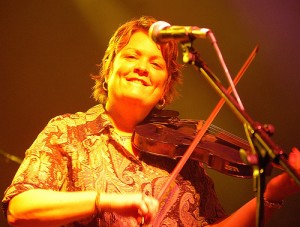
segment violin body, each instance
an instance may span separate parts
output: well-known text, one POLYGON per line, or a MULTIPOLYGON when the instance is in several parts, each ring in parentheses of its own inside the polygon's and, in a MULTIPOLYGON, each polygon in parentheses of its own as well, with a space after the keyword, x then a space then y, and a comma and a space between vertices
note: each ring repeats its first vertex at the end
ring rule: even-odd
MULTIPOLYGON (((132 142, 134 147, 141 151, 155 155, 177 159, 183 156, 188 147, 191 143, 199 130, 204 123, 204 121, 185 120, 183 119, 173 118, 163 122, 155 122, 155 121, 144 124, 138 125, 135 130, 132 142)), ((244 178, 250 178, 253 174, 253 167, 243 162, 240 153, 240 148, 247 152, 251 150, 248 142, 230 133, 215 126, 211 125, 198 144, 192 154, 190 158, 206 164, 207 166, 227 175, 244 178)))

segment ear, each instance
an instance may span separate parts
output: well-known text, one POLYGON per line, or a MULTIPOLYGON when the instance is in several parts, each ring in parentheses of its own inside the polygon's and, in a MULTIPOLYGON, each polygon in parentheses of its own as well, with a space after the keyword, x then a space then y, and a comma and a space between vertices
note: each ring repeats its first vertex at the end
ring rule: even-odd
POLYGON ((109 76, 110 75, 105 75, 104 77, 104 81, 102 82, 106 82, 104 83, 108 84, 109 76))

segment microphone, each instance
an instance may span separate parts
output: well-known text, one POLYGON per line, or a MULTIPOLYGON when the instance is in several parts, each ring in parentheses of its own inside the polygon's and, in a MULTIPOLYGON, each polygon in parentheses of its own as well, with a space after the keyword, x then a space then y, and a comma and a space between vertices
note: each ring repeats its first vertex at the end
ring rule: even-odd
POLYGON ((158 21, 154 23, 153 23, 149 29, 149 35, 154 42, 159 43, 164 43, 173 40, 177 40, 183 42, 192 40, 197 38, 201 38, 205 39, 210 31, 209 29, 205 28, 200 28, 196 26, 172 26, 168 23, 164 21, 158 21))

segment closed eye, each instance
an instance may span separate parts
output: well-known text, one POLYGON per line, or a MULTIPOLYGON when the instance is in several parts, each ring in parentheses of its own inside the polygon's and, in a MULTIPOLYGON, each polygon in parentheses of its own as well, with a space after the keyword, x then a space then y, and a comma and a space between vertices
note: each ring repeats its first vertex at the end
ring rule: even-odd
POLYGON ((154 63, 156 62, 152 63, 151 64, 158 68, 162 68, 160 64, 158 63, 154 63))
POLYGON ((124 57, 127 59, 136 59, 138 58, 134 55, 125 55, 124 57))
POLYGON ((157 69, 164 69, 164 63, 163 63, 159 61, 152 61, 151 64, 157 69))

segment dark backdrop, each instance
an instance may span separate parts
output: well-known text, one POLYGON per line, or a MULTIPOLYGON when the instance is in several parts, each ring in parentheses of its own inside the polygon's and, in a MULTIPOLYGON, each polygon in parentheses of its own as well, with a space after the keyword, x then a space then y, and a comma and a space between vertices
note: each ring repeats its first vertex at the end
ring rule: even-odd
MULTIPOLYGON (((118 25, 133 17, 144 15, 152 15, 160 20, 164 20, 174 25, 195 25, 212 29, 215 35, 231 74, 235 75, 256 45, 260 46, 260 51, 237 87, 239 93, 249 115, 254 119, 263 123, 272 123, 277 129, 272 139, 288 153, 293 146, 299 146, 299 113, 300 95, 298 91, 300 71, 299 63, 300 55, 299 32, 300 3, 296 0, 279 1, 281 0, 251 1, 227 0, 214 1, 192 0, 188 1, 140 0, 92 0, 88 1, 82 0, 67 1, 31 0, 23 1, 1 0, 0 5, 0 87, 0 106, 0 149, 5 152, 23 158, 24 152, 31 144, 39 132, 52 117, 66 112, 84 111, 96 103, 91 99, 91 88, 93 83, 89 76, 97 71, 96 64, 100 62, 109 38, 118 25)), ((178 110, 183 118, 206 119, 219 98, 202 76, 195 71, 190 65, 184 69, 184 83, 181 89, 181 97, 169 108, 178 110)), ((215 181, 218 194, 227 211, 231 213, 256 194, 252 190, 252 180, 235 179, 208 169, 210 175, 215 181)), ((299 226, 300 222, 297 216, 300 206, 299 194, 287 200, 283 209, 276 214, 268 226, 299 226)), ((213 123, 244 138, 243 127, 228 107, 224 107, 213 123)), ((215 53, 207 40, 195 40, 195 46, 212 70, 226 83, 225 79, 215 53)), ((1 181, 0 186, 1 195, 9 184, 19 165, 1 155, 0 160, 1 181)), ((6 226, 3 216, 0 216, 0 226, 6 226)), ((279 171, 272 171, 275 176, 279 171)))

